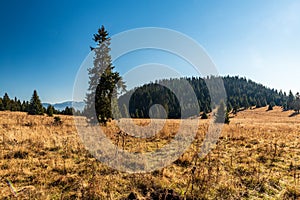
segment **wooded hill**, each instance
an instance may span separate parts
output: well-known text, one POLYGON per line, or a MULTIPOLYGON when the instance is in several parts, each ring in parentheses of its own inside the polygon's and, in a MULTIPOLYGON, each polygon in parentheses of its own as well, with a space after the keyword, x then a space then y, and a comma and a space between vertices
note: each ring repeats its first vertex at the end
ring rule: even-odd
MULTIPOLYGON (((225 77, 210 77, 204 78, 196 77, 176 78, 160 80, 153 83, 149 83, 129 91, 123 95, 119 97, 118 102, 122 117, 129 117, 129 115, 134 118, 149 118, 149 115, 153 110, 149 113, 149 109, 155 104, 159 104, 163 106, 167 113, 167 118, 185 118, 197 115, 199 115, 197 108, 198 107, 202 113, 210 113, 215 106, 211 101, 208 88, 205 82, 218 78, 222 78, 227 95, 227 99, 226 103, 228 111, 236 112, 241 109, 256 108, 268 105, 273 106, 282 106, 286 111, 289 107, 288 102, 289 98, 286 93, 278 90, 268 88, 263 85, 242 77, 234 76, 227 76, 225 77), (188 98, 190 95, 191 90, 186 90, 186 83, 190 84, 197 98, 197 101, 189 101, 188 98), (181 113, 188 113, 190 116, 181 116, 181 113), (184 104, 180 106, 179 101, 180 103, 183 98, 184 100, 184 104), (164 86, 171 86, 172 91, 164 86), (126 105, 129 105, 129 113, 125 110, 128 110, 126 105), (174 93, 179 94, 177 99, 174 93)), ((153 117, 157 116, 159 119, 161 110, 153 111, 157 114, 152 114, 153 117)), ((290 92, 290 98, 294 99, 294 95, 290 92)))

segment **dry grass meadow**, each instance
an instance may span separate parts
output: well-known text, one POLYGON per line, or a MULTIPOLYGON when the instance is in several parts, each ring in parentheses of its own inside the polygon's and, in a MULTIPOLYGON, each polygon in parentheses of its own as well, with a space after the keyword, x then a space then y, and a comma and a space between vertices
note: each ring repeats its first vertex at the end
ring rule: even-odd
MULTIPOLYGON (((280 107, 275 107, 273 111, 268 111, 264 108, 242 111, 232 118, 229 125, 224 125, 220 139, 215 149, 210 152, 205 158, 194 158, 195 153, 202 142, 208 127, 208 120, 201 120, 196 139, 187 152, 172 164, 162 169, 147 173, 131 174, 115 170, 96 160, 84 147, 78 135, 71 116, 60 116, 63 124, 53 124, 53 117, 41 116, 30 116, 25 113, 11 112, 0 112, 0 199, 146 199, 300 199, 300 115, 289 117, 293 111, 282 112, 280 107)), ((112 121, 105 129, 106 135, 121 148, 129 151, 140 152, 152 151, 168 143, 178 128, 178 120, 167 120, 163 129, 153 137, 145 139, 138 139, 126 136, 120 139, 116 135, 118 129, 112 121)), ((148 124, 147 120, 138 119, 134 122, 141 125, 148 124)))

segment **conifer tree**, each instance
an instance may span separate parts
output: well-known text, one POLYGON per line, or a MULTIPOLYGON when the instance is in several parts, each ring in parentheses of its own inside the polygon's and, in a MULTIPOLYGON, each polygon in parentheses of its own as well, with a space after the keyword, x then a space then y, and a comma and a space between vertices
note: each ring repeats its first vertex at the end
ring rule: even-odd
POLYGON ((24 112, 28 112, 29 108, 29 102, 27 101, 23 101, 21 106, 21 110, 24 112))
POLYGON ((293 103, 295 99, 293 94, 291 90, 289 92, 287 103, 287 108, 288 110, 292 110, 293 108, 293 103))
POLYGON ((287 111, 288 110, 287 105, 287 103, 284 103, 282 106, 283 111, 287 111))
POLYGON ((32 97, 30 101, 29 107, 28 114, 33 115, 42 115, 44 111, 43 108, 43 107, 40 100, 36 90, 34 90, 32 97))
POLYGON ((4 110, 3 105, 2 98, 0 98, 0 111, 3 111, 4 110))
MULTIPOLYGON (((125 90, 125 85, 120 76, 118 72, 114 72, 114 67, 112 64, 110 53, 110 37, 109 39, 108 34, 103 25, 94 36, 93 40, 95 41, 97 46, 94 48, 91 47, 95 54, 94 58, 93 67, 88 69, 89 77, 89 91, 86 96, 86 106, 84 112, 87 118, 90 123, 95 123, 99 122, 105 125, 109 118, 113 118, 112 109, 119 109, 115 108, 112 108, 112 102, 114 103, 113 98, 117 99, 117 93, 115 88, 125 90), (94 114, 96 111, 96 116, 94 114)), ((116 106, 118 104, 113 104, 116 106)))
POLYGON ((3 97, 3 101, 2 99, 3 103, 2 101, 3 105, 3 109, 6 110, 10 110, 11 108, 11 102, 9 97, 7 93, 5 93, 3 97))
POLYGON ((75 111, 75 109, 71 107, 69 107, 67 106, 62 112, 62 114, 67 115, 73 115, 73 114, 75 111))
POLYGON ((256 102, 256 108, 261 108, 262 106, 260 99, 257 99, 256 102))
POLYGON ((246 95, 243 97, 242 104, 243 108, 244 106, 244 109, 248 109, 250 107, 247 96, 246 95))
POLYGON ((54 107, 52 105, 48 105, 46 112, 48 116, 52 117, 54 113, 54 107))
POLYGON ((267 111, 273 110, 273 108, 272 104, 269 104, 267 111))
POLYGON ((17 105, 17 109, 18 111, 22 111, 22 104, 20 100, 17 100, 16 105, 17 105))
POLYGON ((230 120, 229 122, 229 116, 226 108, 225 107, 225 103, 222 101, 219 106, 216 114, 215 122, 218 123, 224 123, 229 124, 230 120))
POLYGON ((123 110, 122 109, 123 113, 122 111, 122 117, 127 118, 129 118, 130 117, 126 104, 123 104, 122 108, 123 110))
POLYGON ((298 91, 295 96, 295 100, 293 104, 293 108, 299 115, 300 105, 300 95, 298 91))

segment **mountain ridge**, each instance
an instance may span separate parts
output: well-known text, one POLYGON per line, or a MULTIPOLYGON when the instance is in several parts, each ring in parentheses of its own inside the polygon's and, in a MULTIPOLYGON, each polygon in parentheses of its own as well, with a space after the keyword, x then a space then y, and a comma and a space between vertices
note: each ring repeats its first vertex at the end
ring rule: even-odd
POLYGON ((63 101, 65 102, 55 103, 42 103, 43 107, 47 108, 50 105, 54 106, 55 109, 61 111, 65 109, 67 107, 72 107, 76 110, 82 111, 84 108, 84 104, 86 104, 82 101, 63 101))

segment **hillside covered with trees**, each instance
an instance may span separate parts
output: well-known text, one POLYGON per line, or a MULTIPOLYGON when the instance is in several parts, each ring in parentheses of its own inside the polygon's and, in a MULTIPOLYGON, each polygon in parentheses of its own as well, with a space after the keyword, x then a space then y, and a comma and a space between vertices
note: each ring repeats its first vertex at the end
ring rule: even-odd
MULTIPOLYGON (((199 113, 195 113, 197 107, 200 108, 200 112, 205 113, 210 113, 215 106, 211 101, 210 94, 206 84, 207 81, 213 81, 216 77, 198 78, 200 77, 188 77, 186 78, 166 79, 147 84, 129 91, 125 94, 119 97, 118 103, 122 117, 145 118, 149 118, 149 109, 155 104, 159 104, 163 106, 167 113, 168 118, 181 118, 182 109, 187 110, 190 116, 183 116, 183 118, 199 115, 199 113), (180 99, 183 99, 190 95, 183 84, 187 81, 191 85, 197 98, 197 101, 191 102, 185 99, 185 105, 179 106, 180 99), (176 91, 172 91, 162 85, 168 85, 176 91), (181 95, 176 97, 174 93, 181 95), (129 109, 126 107, 129 105, 129 109)), ((263 85, 242 77, 234 76, 227 76, 222 78, 227 95, 227 110, 235 113, 242 109, 255 108, 263 107, 268 105, 272 108, 274 106, 282 106, 283 110, 290 110, 295 109, 295 103, 297 99, 290 90, 289 96, 284 92, 268 88, 263 85)))

